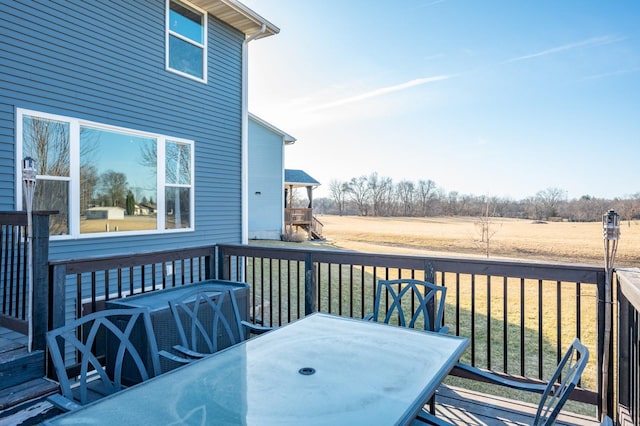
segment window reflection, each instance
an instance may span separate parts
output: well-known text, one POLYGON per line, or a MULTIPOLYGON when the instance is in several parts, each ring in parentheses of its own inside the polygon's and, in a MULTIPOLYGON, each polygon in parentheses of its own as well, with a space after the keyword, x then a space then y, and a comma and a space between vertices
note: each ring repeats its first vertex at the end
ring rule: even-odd
POLYGON ((187 38, 201 44, 203 43, 203 34, 204 30, 203 25, 203 14, 192 9, 185 5, 174 0, 170 2, 170 12, 169 16, 170 24, 170 30, 187 38))
MULTIPOLYGON (((18 135, 19 158, 30 157, 36 159, 37 181, 33 209, 37 210, 58 211, 51 219, 51 236, 88 234, 103 235, 117 235, 117 231, 143 232, 173 230, 188 230, 193 228, 193 141, 168 138, 162 135, 109 126, 66 117, 18 109, 18 121, 22 125, 18 135)), ((19 197, 16 207, 25 209, 21 188, 21 178, 15 180, 19 197)), ((17 173, 20 166, 16 160, 17 173)))
POLYGON ((38 179, 35 189, 33 211, 57 211, 57 213, 50 216, 50 235, 65 235, 69 233, 69 182, 60 180, 50 180, 38 179))
POLYGON ((201 79, 203 78, 203 49, 195 45, 189 43, 174 36, 170 36, 169 45, 170 56, 169 59, 169 67, 201 79))
POLYGON ((167 56, 168 60, 167 64, 170 69, 204 80, 204 74, 206 59, 206 15, 183 3, 176 0, 171 0, 169 3, 167 28, 168 36, 167 56))
MULTIPOLYGON (((33 208, 35 210, 50 210, 60 212, 50 217, 50 235, 61 235, 69 233, 69 209, 70 161, 69 135, 70 125, 66 122, 33 116, 24 114, 22 122, 22 143, 23 157, 31 157, 36 159, 37 174, 38 176, 35 190, 33 208)), ((24 199, 22 203, 25 210, 24 199)))
POLYGON ((191 162, 192 156, 190 144, 182 143, 167 140, 165 154, 165 178, 166 182, 165 197, 166 204, 165 229, 178 229, 190 227, 191 189, 191 162))
POLYGON ((166 206, 165 229, 179 229, 191 227, 190 220, 190 188, 168 187, 167 186, 165 194, 166 206))
POLYGON ((152 138, 88 127, 81 127, 80 142, 80 233, 88 233, 122 231, 149 230, 157 229, 156 205, 157 195, 157 140, 152 138))

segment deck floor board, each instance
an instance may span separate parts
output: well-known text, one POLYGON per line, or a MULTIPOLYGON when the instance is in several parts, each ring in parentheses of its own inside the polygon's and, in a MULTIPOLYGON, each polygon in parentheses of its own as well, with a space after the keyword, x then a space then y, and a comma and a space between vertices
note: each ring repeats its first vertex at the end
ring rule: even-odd
POLYGON ((2 349, 4 345, 12 345, 19 344, 25 346, 27 345, 27 336, 18 332, 12 330, 8 328, 0 326, 0 349, 2 349))
MULTIPOLYGON (((535 417, 537 405, 481 393, 451 386, 441 385, 437 391, 436 404, 436 415, 456 425, 463 426, 524 426, 531 425, 535 417)), ((597 426, 601 424, 594 418, 563 411, 555 423, 559 426, 597 426)))

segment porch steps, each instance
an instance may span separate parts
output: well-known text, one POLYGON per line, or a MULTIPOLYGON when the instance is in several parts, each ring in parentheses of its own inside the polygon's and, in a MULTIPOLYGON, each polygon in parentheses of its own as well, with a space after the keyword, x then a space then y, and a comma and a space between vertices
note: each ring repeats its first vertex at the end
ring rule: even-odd
POLYGON ((44 377, 44 351, 40 350, 29 353, 25 346, 14 341, 4 339, 0 344, 0 391, 31 380, 44 377))
POLYGON ((52 410, 52 406, 43 399, 47 396, 58 391, 58 384, 44 377, 44 351, 34 351, 30 353, 20 339, 11 339, 4 337, 0 337, 0 426, 11 425, 22 425, 39 424, 44 415, 52 410))

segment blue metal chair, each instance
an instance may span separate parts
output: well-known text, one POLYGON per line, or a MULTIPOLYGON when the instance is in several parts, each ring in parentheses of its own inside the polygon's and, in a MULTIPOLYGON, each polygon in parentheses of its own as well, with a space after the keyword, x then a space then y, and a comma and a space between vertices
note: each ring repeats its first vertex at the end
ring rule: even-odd
POLYGON ((55 405, 64 410, 71 410, 118 391, 129 385, 146 380, 160 374, 158 351, 148 310, 144 308, 104 310, 84 316, 46 334, 46 340, 60 386, 61 394, 50 396, 49 400, 55 405))
POLYGON ((446 291, 446 287, 424 281, 412 279, 398 279, 396 280, 379 280, 376 293, 374 312, 366 316, 364 320, 370 320, 412 328, 420 327, 425 330, 446 333, 449 329, 443 325, 446 291))
MULTIPOLYGON (((456 368, 468 377, 474 377, 483 381, 520 390, 535 392, 542 395, 532 426, 548 426, 553 424, 573 390, 579 382, 589 358, 589 351, 576 337, 556 368, 547 384, 532 384, 508 379, 463 363, 457 363, 456 368)), ((425 424, 447 425, 445 421, 423 412, 414 424, 427 423, 425 424)))
POLYGON ((235 344, 245 340, 251 334, 260 334, 270 330, 272 328, 255 325, 241 319, 234 291, 202 290, 195 290, 177 299, 168 302, 177 327, 180 343, 172 347, 177 354, 173 354, 167 351, 160 351, 160 355, 181 364, 187 363, 214 353, 221 349, 235 344))
MULTIPOLYGON (((443 323, 446 293, 446 287, 424 281, 412 279, 398 279, 394 280, 379 280, 377 288, 373 314, 365 315, 365 320, 380 322, 410 328, 420 327, 427 331, 432 331, 442 333, 448 333, 448 327, 442 325, 443 323)), ((431 416, 435 411, 435 398, 431 398, 429 403, 431 408, 431 416)))

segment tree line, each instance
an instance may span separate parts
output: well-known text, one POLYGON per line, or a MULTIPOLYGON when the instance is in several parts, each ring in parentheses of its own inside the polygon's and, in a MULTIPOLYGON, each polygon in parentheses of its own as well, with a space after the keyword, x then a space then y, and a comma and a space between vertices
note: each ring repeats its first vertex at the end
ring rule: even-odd
POLYGON ((552 187, 541 190, 534 195, 520 200, 491 196, 462 194, 456 191, 446 192, 431 180, 408 181, 404 180, 394 183, 391 178, 380 176, 374 172, 367 176, 354 177, 347 181, 332 179, 329 185, 330 197, 315 199, 314 206, 318 213, 335 214, 342 215, 424 217, 444 215, 448 216, 497 217, 522 218, 540 220, 601 221, 603 213, 614 208, 620 215, 622 220, 630 220, 640 216, 640 192, 620 198, 610 199, 603 199, 585 195, 577 199, 568 199, 566 190, 552 187))

